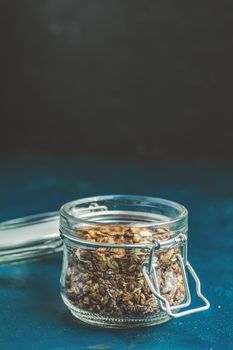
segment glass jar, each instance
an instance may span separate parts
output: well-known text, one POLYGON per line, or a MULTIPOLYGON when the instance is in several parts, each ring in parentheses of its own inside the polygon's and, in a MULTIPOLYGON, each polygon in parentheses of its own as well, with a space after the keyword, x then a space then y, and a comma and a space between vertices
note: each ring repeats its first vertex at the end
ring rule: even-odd
POLYGON ((149 326, 162 323, 174 318, 209 309, 209 303, 201 292, 199 279, 187 259, 187 250, 188 212, 183 206, 177 203, 163 199, 139 196, 117 195, 110 195, 83 199, 67 203, 60 210, 60 233, 64 244, 63 253, 63 264, 61 276, 61 294, 64 301, 74 316, 81 321, 98 326, 114 328, 125 328, 149 326), (195 280, 197 294, 205 304, 197 308, 182 310, 190 305, 191 299, 186 272, 187 270, 195 280))

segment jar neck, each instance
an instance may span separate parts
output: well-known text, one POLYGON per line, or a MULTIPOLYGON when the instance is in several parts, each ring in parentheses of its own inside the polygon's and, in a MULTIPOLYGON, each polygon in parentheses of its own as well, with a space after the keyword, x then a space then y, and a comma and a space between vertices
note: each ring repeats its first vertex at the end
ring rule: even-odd
POLYGON ((62 237, 65 237, 73 242, 80 243, 80 239, 77 235, 77 228, 93 227, 115 225, 144 228, 155 231, 165 227, 171 234, 169 238, 173 238, 181 234, 187 234, 188 225, 187 216, 187 211, 184 207, 177 203, 158 198, 134 196, 117 195, 113 196, 103 196, 83 199, 65 204, 60 211, 60 230, 62 237))

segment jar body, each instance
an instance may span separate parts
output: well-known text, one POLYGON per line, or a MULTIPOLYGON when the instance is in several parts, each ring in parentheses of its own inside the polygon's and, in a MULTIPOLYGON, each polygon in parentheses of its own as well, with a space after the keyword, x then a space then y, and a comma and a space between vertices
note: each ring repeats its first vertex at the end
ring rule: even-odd
MULTIPOLYGON (((61 292, 64 301, 74 315, 83 321, 97 325, 118 328, 153 325, 167 321, 169 317, 165 312, 161 310, 157 300, 153 295, 146 281, 141 269, 142 263, 148 261, 148 252, 143 249, 124 249, 110 248, 88 249, 65 246, 64 251, 63 269, 61 280, 61 292)), ((177 256, 180 252, 179 247, 154 254, 154 264, 157 270, 161 293, 169 302, 171 306, 180 304, 184 299, 184 284, 181 269, 177 261, 177 256)))
MULTIPOLYGON (((64 240, 63 266, 61 277, 61 294, 65 303, 73 314, 81 321, 95 325, 106 327, 119 328, 142 327, 162 323, 170 319, 169 315, 161 309, 157 298, 153 295, 142 271, 142 266, 152 258, 152 264, 155 269, 161 294, 168 301, 171 306, 177 306, 185 300, 184 283, 181 267, 178 261, 178 255, 182 255, 182 246, 178 243, 173 245, 169 248, 151 250, 152 245, 155 240, 166 242, 178 235, 181 231, 187 233, 187 221, 178 224, 178 228, 176 222, 164 224, 167 213, 160 202, 149 208, 137 200, 132 206, 132 198, 114 199, 114 209, 112 199, 103 202, 98 202, 89 214, 94 216, 94 223, 79 221, 80 212, 86 218, 89 211, 84 208, 76 210, 77 220, 72 223, 72 229, 80 242, 74 242, 72 238, 64 240), (91 245, 84 245, 87 241, 91 245), (127 243, 127 249, 123 246, 127 243)), ((61 232, 67 231, 63 222, 61 232)))

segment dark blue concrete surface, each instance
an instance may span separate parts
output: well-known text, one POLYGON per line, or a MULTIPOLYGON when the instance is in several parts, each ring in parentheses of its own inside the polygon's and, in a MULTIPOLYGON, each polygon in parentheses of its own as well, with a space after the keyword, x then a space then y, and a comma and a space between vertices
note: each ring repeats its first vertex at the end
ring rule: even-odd
POLYGON ((61 256, 42 261, 0 267, 0 350, 29 349, 64 350, 85 349, 89 350, 154 349, 213 349, 233 349, 233 183, 233 169, 218 167, 208 167, 202 164, 138 164, 114 163, 94 160, 41 158, 22 157, 17 159, 1 159, 0 186, 0 219, 3 220, 29 214, 58 209, 63 202, 80 197, 101 194, 119 193, 140 194, 163 197, 181 202, 190 210, 189 259, 198 273, 203 285, 203 291, 211 303, 211 309, 206 312, 171 321, 162 325, 140 330, 108 330, 94 329, 80 325, 70 314, 64 305, 59 295, 59 278, 61 266, 61 256))

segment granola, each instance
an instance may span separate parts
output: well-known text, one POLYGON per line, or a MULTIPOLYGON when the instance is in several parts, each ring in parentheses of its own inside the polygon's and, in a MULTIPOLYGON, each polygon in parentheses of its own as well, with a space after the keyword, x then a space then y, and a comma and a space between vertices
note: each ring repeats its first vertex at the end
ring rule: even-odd
MULTIPOLYGON (((141 317, 161 312, 157 299, 153 296, 142 272, 141 267, 142 263, 148 260, 148 250, 143 249, 107 248, 90 249, 76 248, 71 248, 69 260, 65 280, 65 293, 67 298, 74 306, 86 311, 112 317, 118 316, 141 317)), ((150 243, 155 239, 163 240, 171 238, 171 233, 167 228, 151 229, 140 227, 133 227, 121 225, 99 225, 94 227, 76 228, 78 237, 92 242, 118 244, 150 243)), ((179 252, 179 248, 173 248, 165 250, 156 251, 154 255, 154 265, 156 268, 161 294, 169 301, 170 305, 178 305, 184 298, 184 287, 181 269, 177 261, 177 255, 179 252)))

